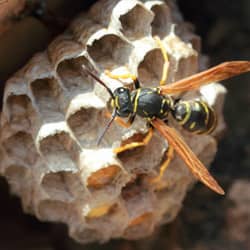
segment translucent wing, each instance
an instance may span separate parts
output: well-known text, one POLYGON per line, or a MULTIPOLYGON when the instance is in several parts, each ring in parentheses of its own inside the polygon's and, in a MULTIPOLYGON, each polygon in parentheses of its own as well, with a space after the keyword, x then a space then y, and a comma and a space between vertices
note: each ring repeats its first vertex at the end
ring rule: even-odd
POLYGON ((221 81, 239 74, 250 71, 250 61, 230 61, 232 62, 227 62, 220 64, 205 71, 195 74, 191 76, 170 84, 163 86, 160 87, 161 91, 161 93, 166 94, 174 94, 183 92, 199 88, 200 86, 208 84, 212 82, 221 81))
POLYGON ((196 177, 207 186, 214 191, 220 194, 224 194, 224 191, 217 182, 211 175, 206 168, 180 136, 175 129, 168 126, 161 120, 160 119, 156 119, 152 121, 152 125, 160 132, 160 134, 166 138, 168 142, 174 149, 177 153, 183 160, 189 168, 194 176, 196 177))

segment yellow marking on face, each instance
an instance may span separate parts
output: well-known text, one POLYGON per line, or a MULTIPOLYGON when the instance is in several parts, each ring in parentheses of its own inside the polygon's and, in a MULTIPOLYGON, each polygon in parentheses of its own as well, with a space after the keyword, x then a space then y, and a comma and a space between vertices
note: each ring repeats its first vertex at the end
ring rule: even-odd
POLYGON ((191 107, 189 102, 182 102, 182 104, 184 104, 186 108, 186 114, 183 120, 178 122, 180 123, 178 124, 183 125, 187 122, 191 115, 191 107))
POLYGON ((190 126, 188 127, 191 129, 192 129, 196 126, 196 122, 192 122, 190 126))
POLYGON ((138 89, 136 95, 134 105, 133 112, 136 113, 138 105, 138 100, 141 90, 142 89, 138 89))
POLYGON ((115 102, 114 104, 114 99, 112 99, 111 102, 111 107, 114 108, 115 102))
POLYGON ((115 108, 116 106, 119 110, 120 109, 119 100, 118 101, 118 96, 116 96, 114 101, 115 103, 115 108))

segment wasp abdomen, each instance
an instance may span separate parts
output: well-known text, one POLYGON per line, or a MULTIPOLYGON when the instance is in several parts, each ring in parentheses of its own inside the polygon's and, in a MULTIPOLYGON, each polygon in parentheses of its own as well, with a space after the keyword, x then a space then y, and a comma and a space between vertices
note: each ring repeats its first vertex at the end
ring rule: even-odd
POLYGON ((210 133, 215 129, 217 122, 216 115, 214 111, 207 103, 200 100, 194 100, 192 101, 181 101, 177 103, 176 104, 172 113, 174 117, 183 128, 190 132, 198 134, 209 133, 210 133))

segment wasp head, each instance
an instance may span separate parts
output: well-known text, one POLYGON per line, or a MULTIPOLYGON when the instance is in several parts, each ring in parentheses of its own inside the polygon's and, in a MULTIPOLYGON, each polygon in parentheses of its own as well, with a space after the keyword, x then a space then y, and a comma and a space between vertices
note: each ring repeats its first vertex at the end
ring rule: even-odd
POLYGON ((116 89, 115 90, 113 93, 114 97, 111 102, 112 107, 115 108, 117 115, 121 117, 128 117, 133 111, 133 105, 132 107, 130 92, 128 88, 120 87, 116 89))

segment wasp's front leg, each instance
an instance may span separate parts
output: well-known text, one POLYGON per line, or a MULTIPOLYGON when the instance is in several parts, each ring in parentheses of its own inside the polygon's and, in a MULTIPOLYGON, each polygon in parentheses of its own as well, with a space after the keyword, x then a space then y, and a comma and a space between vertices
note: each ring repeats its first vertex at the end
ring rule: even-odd
POLYGON ((122 79, 131 79, 133 82, 135 89, 136 89, 140 88, 140 84, 138 79, 137 76, 134 75, 129 72, 128 73, 120 74, 114 74, 108 70, 105 70, 105 74, 109 77, 113 79, 119 80, 122 79))
POLYGON ((160 82, 160 86, 165 85, 168 75, 169 63, 169 61, 167 53, 162 42, 158 36, 155 36, 154 38, 159 47, 160 47, 164 61, 162 72, 162 76, 160 82))

